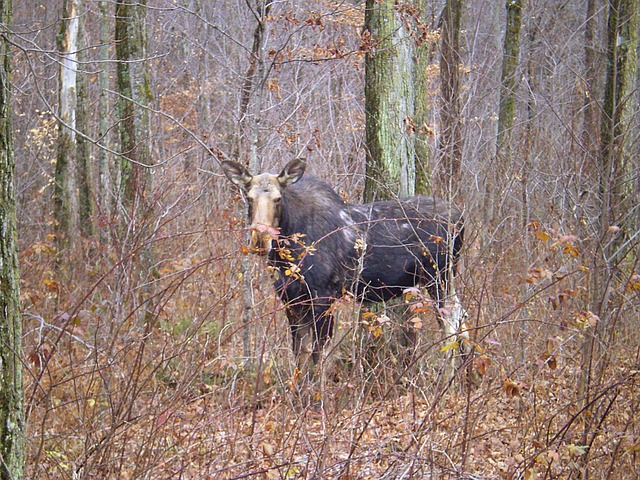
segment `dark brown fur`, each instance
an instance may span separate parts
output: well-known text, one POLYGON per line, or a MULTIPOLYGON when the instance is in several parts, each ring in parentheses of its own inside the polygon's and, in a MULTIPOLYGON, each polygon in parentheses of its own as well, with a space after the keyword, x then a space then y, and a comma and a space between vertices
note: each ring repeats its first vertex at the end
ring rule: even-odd
POLYGON ((257 253, 269 254, 269 262, 277 271, 275 289, 286 306, 292 334, 294 353, 300 358, 312 353, 314 362, 318 361, 323 348, 333 332, 333 318, 328 308, 347 290, 365 301, 384 301, 401 295, 407 288, 421 285, 426 287, 434 301, 441 305, 449 291, 448 282, 453 275, 463 239, 462 215, 458 208, 437 198, 423 196, 366 204, 346 204, 329 185, 308 175, 301 179, 305 166, 304 161, 294 160, 288 164, 278 176, 267 174, 252 176, 236 162, 223 162, 226 175, 253 198, 251 203, 256 204, 261 194, 267 198, 261 205, 270 205, 270 199, 277 198, 276 205, 269 206, 272 217, 252 209, 249 220, 255 233, 252 246, 257 253), (256 183, 266 184, 268 188, 256 187, 256 183), (261 217, 260 223, 255 221, 256 215, 261 217))

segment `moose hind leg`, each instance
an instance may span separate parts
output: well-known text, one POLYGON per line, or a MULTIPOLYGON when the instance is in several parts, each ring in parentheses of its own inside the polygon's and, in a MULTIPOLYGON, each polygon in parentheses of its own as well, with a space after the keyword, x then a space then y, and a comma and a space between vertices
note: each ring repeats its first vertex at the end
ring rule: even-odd
POLYGON ((454 300, 446 297, 445 291, 434 282, 427 286, 428 293, 434 302, 437 308, 437 318, 441 331, 443 339, 445 343, 441 349, 444 355, 444 368, 442 373, 444 382, 450 384, 456 372, 456 355, 457 349, 461 347, 459 335, 464 312, 456 294, 454 300))
POLYGON ((296 361, 296 365, 299 371, 308 377, 309 373, 312 361, 313 347, 313 342, 312 329, 310 325, 292 327, 293 343, 293 350, 296 361))
POLYGON ((287 315, 292 335, 292 344, 294 356, 296 361, 296 366, 303 378, 309 377, 310 362, 311 364, 313 349, 313 339, 312 324, 308 322, 306 316, 292 309, 287 309, 287 315))
POLYGON ((442 301, 438 302, 439 306, 439 320, 445 336, 453 341, 459 337, 468 340, 468 332, 463 329, 464 319, 467 315, 457 294, 454 290, 450 295, 446 296, 442 301))
POLYGON ((325 310, 316 317, 314 332, 313 353, 314 373, 317 372, 315 378, 318 389, 315 395, 314 401, 317 408, 323 405, 326 398, 325 391, 326 393, 327 378, 331 370, 332 366, 329 353, 334 324, 333 316, 325 310))
POLYGON ((442 311, 443 322, 447 325, 450 330, 455 329, 457 337, 457 349, 461 363, 466 364, 467 372, 467 379, 472 386, 478 386, 481 381, 481 377, 474 367, 471 361, 475 352, 475 348, 469 334, 468 325, 465 320, 468 315, 454 289, 452 291, 445 301, 445 305, 442 311))
POLYGON ((323 358, 326 354, 325 350, 333 334, 333 316, 325 310, 316 316, 315 324, 313 348, 313 359, 316 364, 322 361, 323 358))

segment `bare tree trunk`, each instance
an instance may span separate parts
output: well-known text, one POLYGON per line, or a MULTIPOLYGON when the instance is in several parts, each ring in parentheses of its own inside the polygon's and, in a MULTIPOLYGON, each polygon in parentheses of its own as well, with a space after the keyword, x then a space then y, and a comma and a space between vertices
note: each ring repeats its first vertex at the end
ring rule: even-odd
MULTIPOLYGON (((501 177, 507 172, 511 161, 511 135, 514 121, 516 98, 516 94, 518 87, 521 38, 520 40, 522 0, 506 0, 506 22, 502 47, 502 63, 499 98, 497 133, 495 148, 494 169, 487 169, 484 185, 485 192, 484 199, 484 221, 488 224, 492 224, 499 215, 501 177)), ((523 176, 523 200, 527 201, 526 194, 526 178, 523 176)), ((526 172, 526 164, 522 171, 526 172)), ((531 105, 531 99, 529 99, 529 108, 531 105)), ((525 158, 525 163, 529 160, 525 158)))
POLYGON ((150 186, 151 177, 147 166, 151 165, 149 132, 150 128, 148 106, 151 101, 150 87, 146 64, 147 35, 146 22, 146 0, 131 2, 127 0, 117 0, 116 5, 116 27, 117 86, 120 97, 117 102, 120 121, 121 177, 120 192, 125 206, 131 208, 131 212, 135 212, 150 186))
POLYGON ((20 309, 18 250, 16 227, 16 214, 14 180, 14 149, 12 137, 11 74, 11 45, 8 40, 12 23, 12 1, 0 1, 0 25, 4 26, 0 42, 0 57, 2 61, 0 68, 0 346, 0 459, 0 480, 18 480, 23 478, 25 453, 24 434, 24 412, 22 360, 22 327, 20 309))
POLYGON ((634 235, 636 226, 633 220, 637 214, 638 204, 632 200, 634 183, 632 168, 633 160, 630 156, 630 145, 633 135, 630 131, 633 104, 631 100, 635 93, 637 78, 638 14, 639 0, 609 0, 609 8, 607 54, 607 69, 601 128, 601 145, 598 157, 600 210, 599 219, 599 229, 603 246, 596 259, 599 264, 595 265, 592 284, 593 311, 599 315, 605 315, 607 310, 609 277, 629 251, 624 248, 624 241, 634 235), (615 239, 611 239, 610 227, 617 227, 622 229, 615 239))
POLYGON ((79 222, 80 232, 86 239, 94 234, 92 182, 92 172, 90 156, 90 143, 85 137, 89 131, 87 78, 85 72, 86 47, 84 40, 83 4, 82 0, 78 0, 78 14, 79 18, 78 39, 77 98, 76 128, 83 135, 77 135, 76 144, 77 171, 79 206, 79 222))
MULTIPOLYGON (((582 350, 582 364, 579 388, 585 406, 590 404, 593 398, 592 385, 600 378, 608 360, 608 349, 602 347, 602 337, 611 326, 615 313, 620 307, 619 300, 612 289, 619 283, 625 260, 634 244, 637 256, 637 242, 629 241, 638 235, 637 215, 639 207, 636 197, 633 159, 631 155, 631 142, 635 135, 631 130, 633 109, 637 109, 632 100, 636 94, 639 5, 639 0, 609 0, 607 55, 607 67, 601 127, 601 144, 598 156, 600 213, 597 227, 599 240, 592 268, 591 281, 591 311, 600 319, 585 337, 582 350)), ((591 429, 590 420, 585 427, 583 440, 586 444, 591 429)))
MULTIPOLYGON (((209 62, 201 61, 198 64, 198 94, 196 106, 198 114, 198 134, 206 137, 209 133, 211 126, 211 100, 209 97, 209 89, 207 83, 210 73, 210 67, 209 62)), ((202 38, 204 43, 203 48, 207 48, 207 41, 210 37, 212 28, 209 22, 201 23, 199 21, 196 34, 198 38, 202 38)), ((194 7, 196 14, 205 18, 206 12, 205 6, 207 2, 203 0, 196 0, 194 7)))
POLYGON ((416 36, 414 80, 413 78, 415 101, 414 115, 415 135, 415 159, 416 163, 415 186, 415 193, 427 195, 432 193, 430 163, 432 154, 429 144, 429 140, 433 133, 429 126, 430 119, 429 114, 428 80, 427 76, 429 67, 432 61, 434 46, 430 38, 430 32, 436 28, 427 16, 427 0, 414 0, 419 13, 416 36))
POLYGON ((78 6, 77 0, 64 0, 60 34, 58 38, 58 49, 61 57, 59 83, 59 133, 55 172, 54 201, 54 213, 56 224, 56 238, 59 253, 65 250, 69 247, 78 222, 78 199, 76 191, 76 170, 77 166, 76 133, 77 84, 79 23, 78 6))
MULTIPOLYGON (((599 128, 600 113, 598 104, 603 95, 601 82, 598 81, 597 73, 599 70, 596 49, 599 44, 597 36, 597 11, 602 0, 588 0, 587 9, 587 17, 585 21, 585 41, 584 106, 583 143, 587 168, 593 183, 585 185, 585 191, 592 189, 599 192, 600 188, 599 181, 598 152, 601 145, 599 141, 601 128, 599 128)), ((590 387, 594 343, 596 338, 592 335, 585 335, 582 342, 582 365, 578 397, 587 400, 590 387)), ((600 262, 594 258, 592 268, 592 297, 591 304, 587 307, 593 311, 597 311, 596 293, 602 280, 598 271, 600 262)), ((593 251, 600 250, 600 239, 598 235, 594 240, 593 251)), ((598 226, 585 225, 593 231, 601 230, 598 226)), ((588 426, 585 425, 584 436, 585 442, 588 426)), ((588 236, 591 232, 585 232, 588 236)))
POLYGON ((414 66, 414 42, 409 36, 406 26, 401 20, 394 1, 390 0, 367 0, 365 15, 365 39, 368 43, 368 51, 365 62, 365 107, 366 123, 365 130, 367 151, 366 174, 364 196, 365 201, 369 201, 413 195, 415 190, 415 170, 414 101, 413 76, 414 66))
POLYGON ((127 234, 122 237, 133 242, 126 246, 137 253, 130 258, 139 258, 139 264, 132 266, 137 275, 135 288, 140 292, 139 302, 145 305, 143 319, 147 325, 154 314, 152 286, 155 275, 151 241, 155 233, 153 223, 148 219, 153 218, 153 203, 147 197, 152 190, 150 130, 150 121, 148 107, 152 101, 150 85, 147 69, 147 51, 146 0, 117 0, 115 9, 116 15, 115 27, 117 64, 116 68, 117 88, 119 96, 117 100, 119 119, 121 165, 120 172, 120 184, 118 189, 120 214, 127 222, 127 234))
MULTIPOLYGON (((248 159, 246 163, 250 171, 254 172, 258 170, 259 162, 258 156, 259 126, 260 121, 263 83, 265 79, 263 51, 264 39, 264 24, 272 4, 261 0, 256 0, 255 11, 257 22, 254 32, 251 54, 249 58, 249 66, 245 75, 242 87, 239 117, 239 133, 234 156, 238 159, 242 151, 248 151, 248 159)), ((252 356, 251 341, 251 329, 254 306, 252 291, 254 274, 250 258, 246 254, 243 258, 241 267, 243 278, 243 353, 247 363, 252 356)))
MULTIPOLYGON (((109 218, 112 214, 111 165, 111 157, 107 150, 111 146, 110 138, 109 117, 110 105, 108 92, 109 86, 109 61, 110 23, 109 7, 110 3, 106 0, 99 0, 100 20, 100 51, 99 55, 100 63, 99 85, 100 85, 98 139, 101 145, 107 148, 99 148, 97 153, 98 163, 98 183, 97 204, 99 213, 103 217, 109 218)), ((105 229, 101 229, 101 241, 107 241, 105 229)))
POLYGON ((604 234, 609 227, 615 225, 623 228, 623 234, 618 237, 620 241, 609 242, 603 251, 605 263, 612 265, 620 261, 626 254, 622 244, 623 240, 634 233, 635 222, 631 221, 636 215, 626 215, 639 207, 632 199, 634 183, 630 150, 634 135, 630 131, 637 77, 638 13, 639 0, 609 0, 607 77, 605 88, 604 107, 601 134, 601 147, 599 162, 601 171, 600 194, 602 202, 601 230, 604 234))
POLYGON ((504 41, 499 110, 497 141, 497 153, 506 155, 507 160, 510 156, 511 142, 511 135, 513 127, 515 107, 515 100, 518 81, 517 71, 519 62, 521 19, 522 0, 506 0, 507 20, 504 41))
POLYGON ((599 113, 598 111, 599 89, 598 73, 600 69, 597 49, 600 44, 597 37, 598 11, 600 6, 601 0, 588 0, 587 5, 587 17, 585 21, 584 56, 585 65, 584 82, 584 112, 583 143, 587 155, 592 165, 597 154, 598 143, 600 132, 598 127, 599 113))
POLYGON ((462 8, 462 0, 447 0, 442 15, 442 30, 440 67, 442 100, 440 149, 443 163, 441 174, 442 183, 448 193, 453 194, 457 185, 460 174, 462 151, 463 146, 460 97, 460 77, 459 68, 461 60, 459 55, 460 45, 459 39, 462 8))

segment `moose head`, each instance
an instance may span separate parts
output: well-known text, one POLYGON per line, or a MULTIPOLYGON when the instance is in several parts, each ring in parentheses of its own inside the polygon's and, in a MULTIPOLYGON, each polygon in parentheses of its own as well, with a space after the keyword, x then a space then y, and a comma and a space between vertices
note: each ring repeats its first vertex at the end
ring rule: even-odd
POLYGON ((251 252, 261 255, 266 255, 270 252, 272 241, 278 239, 281 214, 281 203, 284 190, 290 185, 298 181, 303 176, 306 166, 306 159, 294 159, 287 164, 278 175, 268 173, 264 173, 254 176, 243 166, 237 162, 231 161, 224 161, 221 165, 227 178, 241 189, 245 195, 248 202, 248 216, 251 233, 251 252))

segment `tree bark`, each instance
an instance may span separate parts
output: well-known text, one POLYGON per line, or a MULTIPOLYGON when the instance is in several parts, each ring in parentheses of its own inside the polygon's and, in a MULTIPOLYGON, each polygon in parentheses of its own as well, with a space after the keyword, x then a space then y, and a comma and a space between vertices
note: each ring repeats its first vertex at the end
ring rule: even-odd
MULTIPOLYGON (((363 195, 365 202, 406 197, 415 194, 417 184, 424 191, 429 185, 425 164, 428 160, 425 155, 421 159, 420 174, 416 176, 416 130, 422 125, 416 125, 415 116, 417 111, 420 123, 426 121, 426 104, 417 106, 415 102, 426 101, 426 88, 425 79, 428 44, 420 45, 410 33, 408 26, 411 22, 402 6, 391 0, 366 0, 365 25, 362 42, 367 50, 365 61, 365 139, 367 152, 365 186, 363 195), (420 62, 420 54, 425 56, 420 62), (416 98, 416 90, 420 96, 416 98)), ((407 330, 408 335, 400 331, 400 337, 389 340, 392 345, 403 345, 407 355, 404 360, 410 358, 415 343, 412 330, 407 330)), ((374 341, 367 350, 366 356, 373 362, 377 362, 377 352, 383 343, 374 341)), ((381 312, 386 306, 378 304, 367 307, 372 312, 381 312)), ((424 144, 419 151, 424 155, 424 144)))
POLYGON ((598 126, 599 113, 598 102, 600 95, 598 94, 601 83, 598 80, 600 69, 599 54, 598 56, 597 49, 600 44, 598 36, 598 10, 600 6, 600 0, 588 0, 587 5, 587 13, 585 22, 584 49, 585 72, 584 73, 584 113, 583 136, 583 144, 591 167, 593 167, 594 161, 597 155, 597 147, 600 134, 598 126))
MULTIPOLYGON (((247 167, 254 174, 259 168, 258 148, 259 138, 259 126, 261 118, 262 102, 262 90, 265 80, 264 57, 263 53, 264 43, 264 25, 272 4, 263 0, 256 0, 254 7, 257 21, 255 26, 249 64, 243 80, 238 124, 239 128, 237 146, 234 156, 239 159, 242 151, 248 152, 247 167)), ((255 274, 253 268, 254 263, 246 254, 242 260, 241 270, 243 277, 243 351, 246 366, 251 364, 252 352, 251 331, 253 314, 255 309, 252 291, 255 274)))
MULTIPOLYGON (((109 2, 105 0, 99 0, 100 24, 100 70, 99 79, 100 91, 98 108, 99 112, 98 139, 100 144, 107 148, 99 148, 97 153, 98 163, 98 181, 97 206, 101 217, 109 218, 112 212, 111 189, 111 156, 107 150, 111 146, 110 138, 109 117, 110 105, 108 92, 109 86, 109 57, 110 27, 109 2)), ((107 238, 105 233, 106 229, 101 229, 101 239, 106 242, 107 238)))
MULTIPOLYGON (((609 13, 607 31, 607 66, 600 139, 601 144, 597 160, 600 208, 598 223, 595 228, 599 233, 591 270, 591 310, 600 320, 584 339, 582 347, 582 364, 579 391, 585 405, 589 405, 593 396, 592 383, 600 377, 609 354, 607 349, 602 347, 601 336, 619 306, 612 290, 625 258, 631 249, 627 241, 638 232, 638 205, 634 198, 636 194, 631 143, 635 134, 632 130, 632 114, 635 107, 633 100, 636 94, 639 0, 609 0, 609 13), (614 226, 620 229, 615 237, 609 228, 614 226)), ((584 441, 591 430, 590 419, 584 427, 584 441)))
POLYGON ((78 5, 77 0, 64 0, 60 33, 58 37, 58 50, 61 58, 59 76, 59 134, 55 170, 54 203, 54 211, 56 231, 56 239, 59 253, 66 250, 69 246, 78 223, 78 198, 76 190, 76 171, 77 165, 76 132, 77 85, 79 24, 78 5))
POLYGON ((151 90, 148 72, 146 15, 147 11, 146 0, 117 0, 115 7, 116 71, 116 80, 118 93, 117 104, 119 119, 120 149, 120 175, 118 189, 119 207, 122 219, 126 221, 127 232, 136 232, 135 236, 129 238, 133 241, 130 259, 136 259, 138 263, 132 264, 132 270, 137 273, 136 278, 140 304, 144 304, 145 308, 139 310, 146 329, 155 317, 153 287, 157 272, 154 267, 154 258, 152 246, 152 239, 155 234, 154 225, 148 219, 154 218, 153 209, 153 198, 147 199, 148 193, 152 191, 150 129, 149 106, 152 100, 151 90))
POLYGON ((620 261, 626 254, 620 242, 635 232, 637 215, 625 216, 634 208, 639 208, 633 202, 633 161, 631 157, 631 145, 634 135, 631 131, 634 94, 636 95, 639 0, 609 0, 609 8, 607 61, 607 72, 601 133, 601 148, 599 156, 600 180, 600 198, 602 203, 601 220, 600 224, 602 235, 606 234, 608 228, 615 225, 623 228, 623 233, 617 237, 621 240, 609 242, 603 251, 605 263, 612 265, 620 261))
POLYGON ((150 128, 149 113, 146 107, 151 103, 151 94, 148 74, 146 70, 147 31, 146 26, 146 0, 131 1, 127 0, 117 0, 115 11, 116 18, 115 25, 116 53, 117 61, 116 74, 119 97, 117 101, 118 106, 121 162, 120 195, 125 207, 134 211, 138 208, 138 204, 150 187, 151 178, 148 166, 151 165, 149 132, 150 128))
POLYGON ((90 143, 85 136, 89 134, 88 98, 87 77, 85 73, 86 53, 86 47, 84 39, 83 4, 82 0, 77 0, 78 15, 79 19, 77 83, 77 103, 76 126, 81 135, 77 135, 76 144, 79 220, 79 230, 83 237, 88 238, 92 236, 94 232, 93 215, 94 211, 93 204, 92 172, 90 156, 90 143))
POLYGON ((415 99, 414 117, 415 133, 415 161, 416 165, 415 184, 415 193, 419 194, 428 195, 432 193, 430 164, 432 155, 429 141, 433 133, 432 129, 428 126, 430 122, 429 114, 430 110, 428 92, 428 70, 432 60, 433 44, 431 40, 431 31, 434 26, 427 16, 427 0, 414 0, 419 13, 416 36, 415 59, 415 66, 413 83, 415 99))
POLYGON ((515 102, 518 79, 517 71, 519 62, 521 20, 522 0, 506 0, 507 18, 504 41, 498 122, 497 143, 497 153, 509 155, 511 147, 511 134, 513 127, 515 111, 515 102))
POLYGON ((450 194, 454 192, 459 180, 463 145, 460 98, 460 44, 459 40, 462 9, 462 0, 447 0, 442 15, 442 30, 440 67, 442 100, 440 149, 443 163, 443 167, 441 172, 442 183, 450 194))
POLYGON ((22 329, 19 300, 19 278, 14 179, 14 150, 12 138, 11 75, 10 57, 11 45, 8 40, 12 23, 12 14, 13 6, 11 0, 0 0, 0 23, 3 27, 0 42, 0 57, 2 61, 0 68, 0 346, 0 459, 0 480, 22 479, 24 471, 24 412, 22 358, 22 329))
POLYGON ((368 51, 365 62, 365 112, 366 120, 365 133, 367 150, 366 173, 364 196, 365 201, 369 201, 413 195, 415 190, 415 177, 414 92, 413 88, 414 54, 413 42, 408 33, 406 26, 399 17, 394 0, 367 0, 365 14, 365 40, 368 51))

